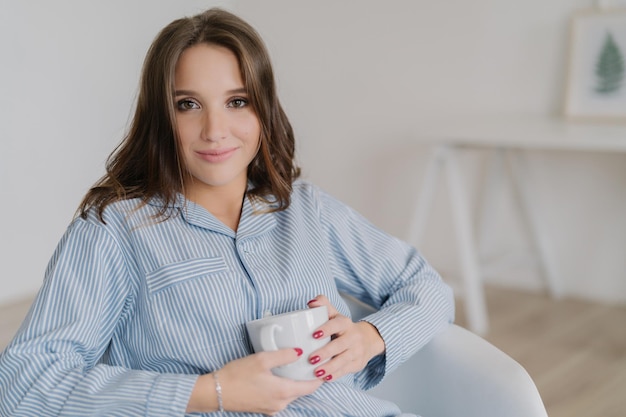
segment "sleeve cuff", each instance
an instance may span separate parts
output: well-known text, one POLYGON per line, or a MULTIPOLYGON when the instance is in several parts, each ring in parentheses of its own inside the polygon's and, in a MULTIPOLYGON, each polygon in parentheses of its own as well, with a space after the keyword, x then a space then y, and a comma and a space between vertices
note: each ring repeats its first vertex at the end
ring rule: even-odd
POLYGON ((377 328, 385 343, 385 353, 372 359, 365 368, 356 375, 356 382, 364 389, 369 389, 379 384, 385 376, 394 370, 430 341, 434 335, 439 332, 453 321, 453 312, 448 311, 448 303, 440 302, 437 308, 423 310, 419 309, 405 308, 400 304, 390 306, 386 309, 378 311, 368 316, 363 319, 377 328), (410 326, 402 325, 410 322, 410 326))
POLYGON ((152 417, 166 417, 175 415, 182 416, 186 414, 187 405, 198 376, 196 375, 163 374, 157 377, 152 387, 148 400, 146 415, 152 417))

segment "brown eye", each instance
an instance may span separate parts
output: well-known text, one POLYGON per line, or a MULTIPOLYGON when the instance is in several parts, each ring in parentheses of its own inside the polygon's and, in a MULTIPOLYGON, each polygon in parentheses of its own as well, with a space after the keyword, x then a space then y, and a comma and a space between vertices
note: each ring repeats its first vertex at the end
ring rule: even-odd
POLYGON ((189 110, 198 109, 199 105, 194 101, 189 99, 184 99, 177 102, 177 106, 178 110, 184 111, 189 110))
POLYGON ((246 99, 242 98, 234 98, 229 102, 227 107, 236 108, 242 108, 246 106, 247 106, 248 102, 246 99))

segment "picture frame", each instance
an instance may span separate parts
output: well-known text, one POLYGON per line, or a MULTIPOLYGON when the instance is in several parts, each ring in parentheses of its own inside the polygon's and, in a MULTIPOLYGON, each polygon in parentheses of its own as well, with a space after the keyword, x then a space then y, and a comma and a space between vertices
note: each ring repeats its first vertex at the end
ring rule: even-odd
POLYGON ((626 8, 609 10, 588 10, 579 12, 573 15, 570 22, 569 57, 566 80, 566 90, 564 111, 565 117, 572 120, 611 121, 626 122, 626 8))

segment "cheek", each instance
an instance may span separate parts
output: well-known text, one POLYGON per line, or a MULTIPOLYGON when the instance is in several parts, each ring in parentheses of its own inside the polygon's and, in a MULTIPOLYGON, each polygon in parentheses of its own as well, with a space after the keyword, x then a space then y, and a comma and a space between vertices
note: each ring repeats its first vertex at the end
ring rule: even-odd
POLYGON ((186 122, 178 123, 178 131, 181 138, 185 137, 189 137, 196 129, 194 124, 189 121, 184 121, 186 122))
POLYGON ((255 115, 254 117, 249 117, 244 120, 240 120, 240 123, 236 124, 238 131, 240 137, 245 138, 248 142, 256 144, 260 140, 260 136, 261 128, 258 120, 255 115))
POLYGON ((182 143, 189 143, 193 141, 198 135, 201 130, 201 123, 196 117, 192 117, 187 114, 185 115, 179 115, 176 121, 177 125, 176 127, 179 138, 182 143))

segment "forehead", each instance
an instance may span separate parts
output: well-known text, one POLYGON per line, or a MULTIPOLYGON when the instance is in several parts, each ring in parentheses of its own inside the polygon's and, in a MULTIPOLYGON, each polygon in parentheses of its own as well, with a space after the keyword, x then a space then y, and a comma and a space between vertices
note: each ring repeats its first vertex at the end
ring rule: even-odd
POLYGON ((244 86, 239 62, 235 54, 229 49, 218 45, 206 43, 201 43, 191 46, 183 51, 176 65, 175 74, 175 83, 178 89, 180 84, 199 84, 206 85, 220 83, 227 83, 232 88, 236 83, 238 87, 244 86))

